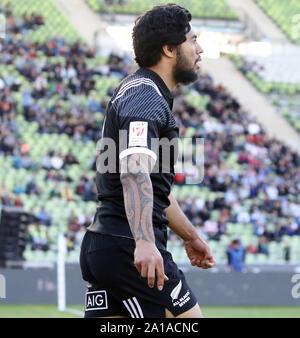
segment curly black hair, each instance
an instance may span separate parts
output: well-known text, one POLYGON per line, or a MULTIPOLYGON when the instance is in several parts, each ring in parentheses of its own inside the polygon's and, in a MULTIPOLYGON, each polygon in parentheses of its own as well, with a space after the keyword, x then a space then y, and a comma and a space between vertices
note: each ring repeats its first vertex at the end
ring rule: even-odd
POLYGON ((155 6, 150 10, 141 15, 136 19, 132 34, 134 51, 135 55, 135 60, 140 67, 150 67, 157 64, 161 57, 163 51, 162 48, 165 44, 172 47, 178 46, 186 40, 186 34, 190 31, 191 27, 189 23, 193 17, 187 9, 175 4, 170 3, 166 5, 159 5, 155 6))

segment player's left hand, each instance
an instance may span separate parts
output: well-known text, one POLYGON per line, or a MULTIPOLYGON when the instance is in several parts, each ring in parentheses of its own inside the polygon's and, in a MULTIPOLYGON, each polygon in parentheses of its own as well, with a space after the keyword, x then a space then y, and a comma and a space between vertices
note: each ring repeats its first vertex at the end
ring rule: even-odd
POLYGON ((192 265, 195 266, 205 269, 208 269, 213 267, 217 264, 216 263, 213 257, 212 252, 210 248, 205 241, 198 237, 199 238, 192 239, 194 240, 184 241, 184 243, 185 249, 192 265))

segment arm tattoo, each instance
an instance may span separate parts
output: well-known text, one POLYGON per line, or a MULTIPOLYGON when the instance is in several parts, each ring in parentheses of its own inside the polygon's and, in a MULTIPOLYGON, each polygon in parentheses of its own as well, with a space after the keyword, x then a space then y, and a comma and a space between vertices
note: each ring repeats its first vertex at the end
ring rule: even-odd
POLYGON ((148 242, 155 242, 152 222, 153 202, 153 191, 152 184, 149 173, 145 168, 144 163, 140 163, 140 158, 138 154, 133 154, 124 159, 126 162, 127 168, 126 172, 122 171, 120 177, 123 187, 124 201, 127 218, 135 241, 142 239, 148 242), (138 168, 143 170, 137 171, 138 168))

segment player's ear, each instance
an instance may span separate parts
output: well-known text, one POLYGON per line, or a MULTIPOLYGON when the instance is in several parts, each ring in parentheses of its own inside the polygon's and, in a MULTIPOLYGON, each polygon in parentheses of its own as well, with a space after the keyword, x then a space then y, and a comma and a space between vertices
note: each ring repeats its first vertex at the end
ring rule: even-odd
POLYGON ((163 47, 162 45, 162 50, 164 55, 170 58, 175 58, 176 56, 176 51, 175 47, 168 45, 164 45, 163 47))

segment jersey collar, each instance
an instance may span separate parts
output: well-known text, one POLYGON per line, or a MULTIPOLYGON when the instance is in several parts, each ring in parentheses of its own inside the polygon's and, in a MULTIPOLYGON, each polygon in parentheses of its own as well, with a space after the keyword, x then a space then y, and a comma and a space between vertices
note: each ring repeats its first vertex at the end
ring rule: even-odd
POLYGON ((137 73, 144 76, 149 78, 156 83, 165 99, 170 107, 171 110, 173 106, 173 102, 174 98, 173 95, 166 85, 165 83, 159 75, 155 72, 150 69, 146 68, 139 68, 137 71, 137 73))

